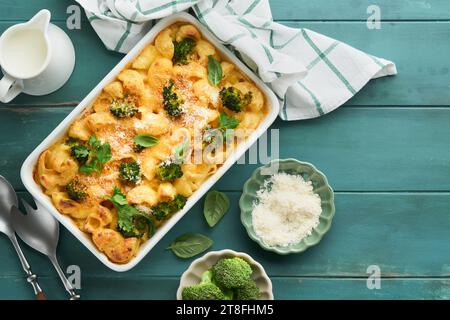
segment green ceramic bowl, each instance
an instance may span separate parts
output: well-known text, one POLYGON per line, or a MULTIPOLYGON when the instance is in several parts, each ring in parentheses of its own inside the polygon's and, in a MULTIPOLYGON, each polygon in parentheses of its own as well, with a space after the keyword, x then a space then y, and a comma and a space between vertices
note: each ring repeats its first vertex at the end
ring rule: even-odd
POLYGON ((295 159, 277 159, 255 170, 251 177, 244 183, 243 192, 239 204, 241 211, 241 220, 250 238, 257 242, 263 249, 275 252, 283 255, 302 252, 308 248, 317 244, 323 236, 330 228, 335 211, 333 190, 329 185, 327 179, 324 174, 315 168, 312 164, 299 161, 295 159), (320 196, 322 209, 319 225, 315 228, 311 234, 298 243, 287 246, 269 246, 262 241, 256 234, 253 228, 251 212, 254 202, 257 201, 256 193, 270 176, 262 174, 261 170, 267 170, 273 164, 278 164, 278 170, 290 174, 295 174, 300 175, 307 181, 311 181, 313 186, 314 192, 320 196))

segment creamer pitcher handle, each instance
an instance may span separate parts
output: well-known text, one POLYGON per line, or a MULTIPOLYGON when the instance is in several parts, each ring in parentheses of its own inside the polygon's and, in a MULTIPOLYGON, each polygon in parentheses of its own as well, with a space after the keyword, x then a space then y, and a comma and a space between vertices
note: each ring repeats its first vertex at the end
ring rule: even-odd
POLYGON ((5 74, 3 78, 0 81, 0 101, 4 103, 8 103, 9 102, 22 92, 23 88, 23 81, 21 80, 16 79, 12 77, 7 74, 5 74))

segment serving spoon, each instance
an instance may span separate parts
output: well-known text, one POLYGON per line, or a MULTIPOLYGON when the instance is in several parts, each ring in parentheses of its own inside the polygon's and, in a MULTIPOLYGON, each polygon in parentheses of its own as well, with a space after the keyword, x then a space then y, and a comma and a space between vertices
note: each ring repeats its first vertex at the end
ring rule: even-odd
POLYGON ((17 195, 11 185, 4 177, 0 175, 0 232, 4 233, 10 240, 20 260, 22 267, 27 275, 27 282, 29 282, 33 288, 37 300, 48 300, 37 282, 37 276, 32 272, 31 268, 22 251, 18 243, 11 221, 11 208, 18 205, 17 195))
POLYGON ((36 202, 37 210, 33 209, 29 204, 22 199, 22 202, 27 213, 27 215, 25 215, 14 205, 11 210, 11 218, 12 224, 16 232, 25 243, 34 249, 45 255, 49 258, 56 270, 66 290, 70 296, 70 300, 79 300, 80 296, 76 294, 74 289, 66 277, 58 262, 56 254, 57 245, 59 240, 59 224, 56 220, 46 209, 42 208, 38 202, 36 202))

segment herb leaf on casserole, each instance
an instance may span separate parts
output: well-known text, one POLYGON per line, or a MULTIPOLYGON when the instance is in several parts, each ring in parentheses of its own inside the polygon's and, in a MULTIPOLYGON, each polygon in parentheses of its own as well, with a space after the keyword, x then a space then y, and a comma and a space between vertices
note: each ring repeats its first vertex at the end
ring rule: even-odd
POLYGON ((176 65, 184 65, 188 63, 188 59, 189 57, 193 52, 196 45, 196 41, 194 39, 187 37, 180 41, 173 41, 174 47, 174 54, 172 60, 173 64, 176 65))
POLYGON ((208 79, 211 85, 216 86, 219 84, 222 79, 222 68, 220 62, 217 60, 211 55, 209 55, 208 58, 208 79))
POLYGON ((118 215, 118 228, 121 233, 126 237, 142 237, 147 230, 149 234, 154 232, 153 223, 149 215, 139 210, 133 206, 128 204, 128 202, 125 196, 118 187, 115 187, 113 195, 111 197, 107 197, 108 200, 112 202, 117 211, 118 215))
POLYGON ((212 246, 213 240, 204 235, 197 233, 186 233, 176 238, 167 249, 172 250, 174 254, 181 258, 189 258, 201 253, 205 251, 212 246))
POLYGON ((145 148, 154 146, 155 145, 159 142, 159 139, 151 135, 147 134, 140 134, 133 137, 133 140, 136 144, 145 148))
POLYGON ((210 128, 206 130, 204 134, 204 138, 205 142, 209 143, 214 143, 221 144, 225 141, 226 143, 227 138, 239 124, 241 122, 237 118, 228 115, 224 112, 220 112, 219 119, 218 127, 214 128, 210 128), (220 138, 220 134, 218 137, 219 132, 222 135, 223 139, 220 138))
POLYGON ((89 152, 88 158, 84 162, 79 169, 79 172, 89 175, 93 172, 99 173, 102 169, 105 164, 111 159, 111 151, 109 143, 103 143, 93 134, 88 141, 87 146, 84 146, 89 152))

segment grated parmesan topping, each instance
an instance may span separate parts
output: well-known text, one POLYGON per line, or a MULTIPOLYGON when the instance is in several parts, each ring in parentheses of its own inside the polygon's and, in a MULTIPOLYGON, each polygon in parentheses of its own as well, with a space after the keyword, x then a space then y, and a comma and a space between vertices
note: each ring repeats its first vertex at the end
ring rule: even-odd
POLYGON ((313 192, 313 187, 310 181, 306 182, 300 175, 292 175, 285 173, 277 173, 266 180, 263 186, 257 193, 257 197, 258 201, 253 204, 252 217, 253 226, 256 233, 262 240, 266 244, 270 246, 285 246, 299 242, 304 238, 312 233, 313 229, 317 227, 322 210, 320 197, 313 192))

